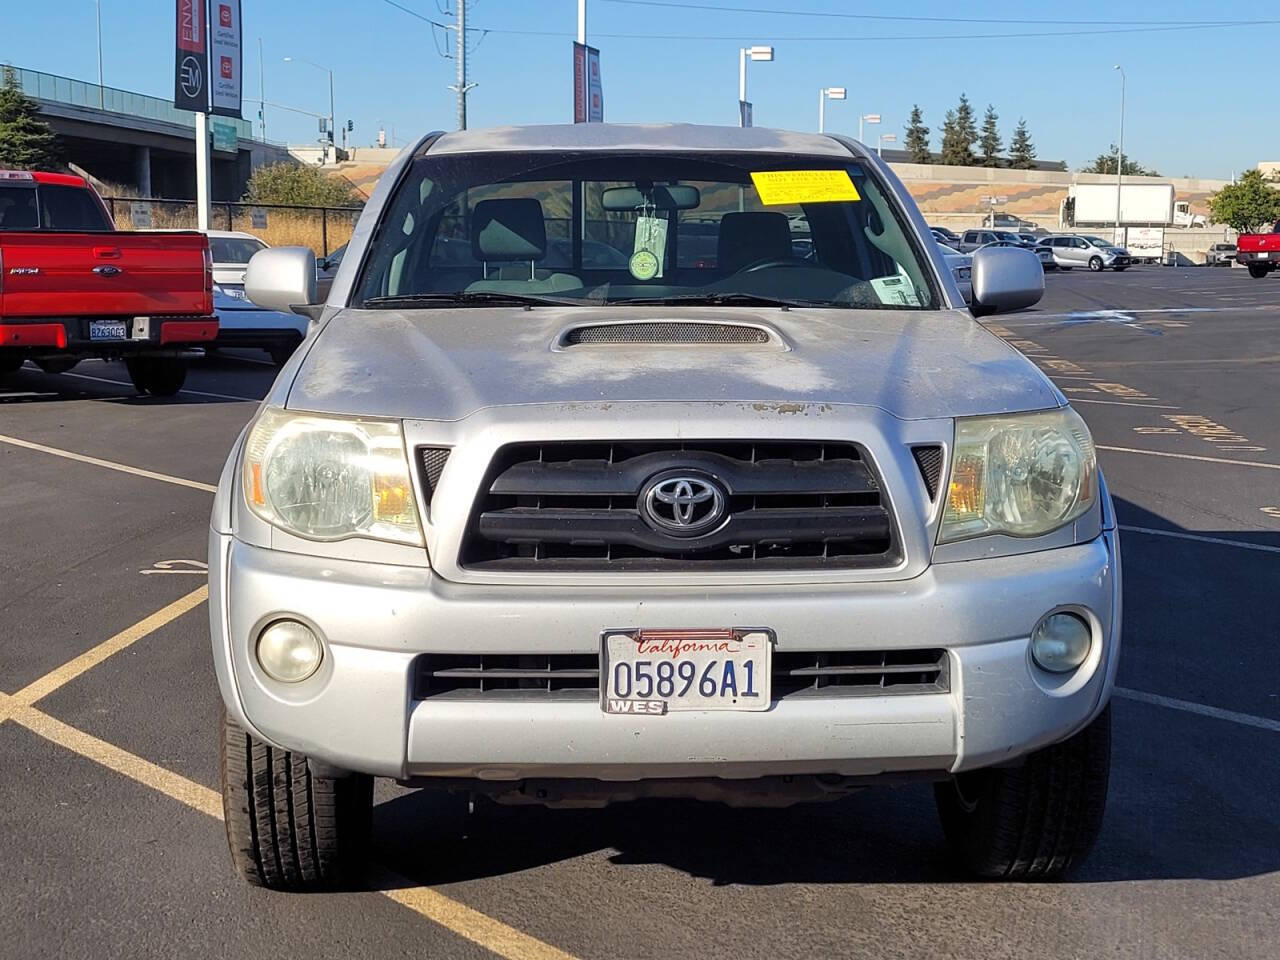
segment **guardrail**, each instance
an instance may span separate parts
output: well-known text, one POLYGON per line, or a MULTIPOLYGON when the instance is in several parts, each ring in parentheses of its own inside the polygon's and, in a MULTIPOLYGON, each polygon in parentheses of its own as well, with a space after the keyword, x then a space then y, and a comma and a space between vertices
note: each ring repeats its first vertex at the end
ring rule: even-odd
MULTIPOLYGON (((0 70, 4 78, 13 77, 18 87, 29 96, 41 100, 100 110, 112 113, 161 121, 194 128, 196 115, 190 111, 178 109, 168 100, 5 64, 0 70)), ((220 118, 236 127, 238 137, 243 140, 253 140, 252 125, 248 120, 233 118, 220 118)))

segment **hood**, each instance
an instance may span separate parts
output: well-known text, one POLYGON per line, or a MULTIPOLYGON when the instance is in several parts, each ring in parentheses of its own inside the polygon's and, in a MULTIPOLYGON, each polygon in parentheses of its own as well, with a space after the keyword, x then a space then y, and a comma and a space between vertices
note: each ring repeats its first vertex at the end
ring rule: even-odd
POLYGON ((1050 408, 1066 403, 1061 394, 1031 362, 963 313, 828 309, 749 309, 696 307, 566 307, 344 311, 324 325, 299 366, 288 394, 287 407, 311 412, 410 419, 459 420, 487 406, 651 401, 857 404, 878 407, 900 419, 934 419, 1050 408), (683 322, 747 325, 764 331, 759 343, 572 343, 567 331, 592 324, 683 322))

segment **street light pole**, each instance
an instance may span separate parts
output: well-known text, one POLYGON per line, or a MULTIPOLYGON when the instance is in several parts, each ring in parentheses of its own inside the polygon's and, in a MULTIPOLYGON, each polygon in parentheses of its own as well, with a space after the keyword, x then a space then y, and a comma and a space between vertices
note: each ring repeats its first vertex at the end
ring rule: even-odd
POLYGON ((844 100, 847 96, 846 88, 842 87, 829 87, 820 89, 819 128, 819 133, 825 132, 825 103, 827 99, 836 100, 844 100))
MULTIPOLYGON (((1124 120, 1126 76, 1122 66, 1117 64, 1114 69, 1119 71, 1121 78, 1120 123, 1117 162, 1117 178, 1116 219, 1115 231, 1117 235, 1121 229, 1121 192, 1124 150, 1124 120)), ((1119 241, 1113 235, 1113 240, 1119 241)))
POLYGON ((746 70, 747 60, 768 62, 773 60, 774 48, 768 45, 757 45, 747 48, 740 48, 739 75, 739 124, 741 128, 747 126, 745 113, 746 95, 746 70))
POLYGON ((895 133, 888 133, 886 134, 881 134, 878 136, 877 151, 877 156, 882 156, 882 146, 884 142, 896 142, 897 138, 895 133))
POLYGON ((97 33, 97 57, 100 110, 104 105, 103 76, 102 40, 101 23, 101 0, 95 0, 97 33))
MULTIPOLYGON (((334 107, 334 86, 333 71, 329 68, 304 58, 290 57, 284 57, 284 62, 301 62, 327 73, 329 84, 329 104, 328 135, 330 143, 334 144, 336 149, 335 114, 334 107)), ((325 147, 325 157, 327 158, 329 150, 325 147)))
POLYGON ((859 134, 858 139, 860 143, 863 142, 864 127, 864 123, 877 124, 881 123, 881 116, 878 114, 862 114, 859 118, 859 134))

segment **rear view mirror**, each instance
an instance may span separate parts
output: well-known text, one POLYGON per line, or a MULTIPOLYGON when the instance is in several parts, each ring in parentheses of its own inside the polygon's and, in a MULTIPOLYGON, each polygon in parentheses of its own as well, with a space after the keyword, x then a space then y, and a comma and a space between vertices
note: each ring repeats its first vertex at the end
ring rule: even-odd
POLYGON ((700 193, 697 188, 689 185, 667 185, 655 184, 648 196, 637 187, 616 187, 605 189, 602 194, 602 205, 606 211, 631 211, 648 206, 662 211, 695 209, 700 203, 700 193))
POLYGON ((312 249, 305 247, 277 247, 260 251, 251 258, 247 266, 244 283, 246 298, 260 307, 281 312, 295 312, 310 317, 311 311, 303 309, 318 303, 316 259, 312 249))
POLYGON ((1038 303, 1044 292, 1044 275, 1038 256, 1030 250, 1016 247, 984 247, 974 252, 971 270, 972 298, 971 310, 975 317, 1021 309, 1038 303))

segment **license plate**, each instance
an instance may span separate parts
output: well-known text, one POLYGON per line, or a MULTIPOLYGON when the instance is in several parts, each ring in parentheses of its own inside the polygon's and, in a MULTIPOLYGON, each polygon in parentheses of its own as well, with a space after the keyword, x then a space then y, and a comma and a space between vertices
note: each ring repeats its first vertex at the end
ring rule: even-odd
POLYGON ((1256 259, 1269 259, 1270 253, 1265 251, 1263 252, 1257 252, 1255 255, 1256 259))
POLYGON ((243 301, 247 301, 247 296, 244 290, 240 288, 227 287, 223 286, 222 290, 224 294, 231 298, 243 301))
POLYGON ((727 628, 703 630, 614 630, 605 632, 602 645, 602 708, 606 713, 656 715, 679 711, 710 710, 762 711, 769 709, 772 636, 769 630, 727 628))
POLYGON ((89 340, 122 340, 126 338, 126 325, 124 321, 89 321, 89 340))

